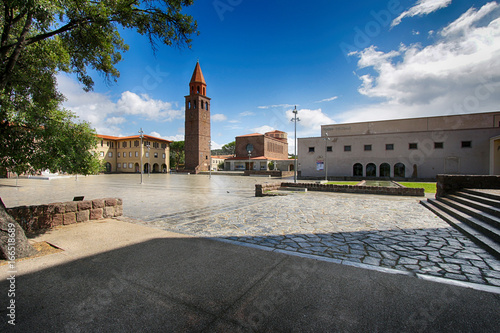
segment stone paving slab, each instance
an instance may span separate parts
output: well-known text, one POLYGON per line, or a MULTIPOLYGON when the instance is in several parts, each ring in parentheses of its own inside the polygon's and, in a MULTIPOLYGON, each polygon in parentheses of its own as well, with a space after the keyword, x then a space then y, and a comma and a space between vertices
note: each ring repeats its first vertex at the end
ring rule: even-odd
POLYGON ((461 233, 420 205, 415 198, 308 192, 285 196, 260 198, 247 205, 233 206, 232 211, 226 206, 212 208, 213 216, 208 212, 196 215, 194 210, 176 214, 174 218, 163 218, 135 222, 167 230, 201 237, 218 238, 232 241, 252 244, 290 252, 314 255, 356 263, 360 263, 462 281, 495 286, 500 286, 500 261, 478 246, 461 233))

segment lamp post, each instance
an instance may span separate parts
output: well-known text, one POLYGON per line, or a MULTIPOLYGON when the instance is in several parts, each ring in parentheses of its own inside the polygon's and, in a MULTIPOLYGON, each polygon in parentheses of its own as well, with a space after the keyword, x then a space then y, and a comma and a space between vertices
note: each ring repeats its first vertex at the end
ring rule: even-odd
POLYGON ((294 110, 292 111, 294 114, 294 118, 293 118, 290 120, 294 122, 294 143, 295 141, 294 148, 294 158, 295 156, 294 165, 294 183, 298 182, 297 181, 297 162, 298 158, 297 153, 297 133, 296 135, 297 122, 301 120, 297 117, 297 115, 298 111, 295 106, 294 110))
POLYGON ((143 132, 142 127, 139 132, 141 141, 140 146, 141 147, 140 152, 140 164, 141 180, 141 184, 143 184, 143 164, 142 160, 143 150, 143 132))
POLYGON ((251 151, 248 151, 249 161, 249 167, 248 165, 249 174, 250 176, 251 164, 251 151))
POLYGON ((148 154, 147 152, 148 156, 147 156, 148 158, 148 177, 150 177, 150 167, 151 169, 150 162, 150 146, 149 144, 146 146, 148 150, 148 154))
POLYGON ((211 179, 211 173, 212 163, 211 148, 211 140, 209 140, 209 150, 210 154, 209 163, 209 179, 211 179))
POLYGON ((328 136, 328 133, 325 132, 325 157, 324 161, 325 165, 325 181, 328 181, 328 176, 327 159, 327 142, 331 140, 328 136))

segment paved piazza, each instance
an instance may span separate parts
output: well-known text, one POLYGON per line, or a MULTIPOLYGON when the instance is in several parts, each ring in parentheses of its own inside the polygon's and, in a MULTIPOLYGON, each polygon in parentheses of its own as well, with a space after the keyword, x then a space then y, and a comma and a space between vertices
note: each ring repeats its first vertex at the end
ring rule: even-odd
POLYGON ((500 261, 476 245, 466 237, 419 204, 420 198, 310 192, 260 198, 253 197, 254 184, 269 181, 265 178, 215 175, 210 179, 204 175, 175 175, 145 175, 144 185, 139 184, 139 175, 107 175, 66 179, 38 180, 19 180, 19 187, 14 187, 15 181, 11 179, 0 179, 0 196, 8 207, 29 204, 36 204, 71 200, 74 195, 84 195, 89 199, 105 197, 121 197, 124 201, 124 220, 174 232, 260 246, 277 250, 323 257, 339 262, 359 263, 457 280, 495 286, 500 286, 500 261))

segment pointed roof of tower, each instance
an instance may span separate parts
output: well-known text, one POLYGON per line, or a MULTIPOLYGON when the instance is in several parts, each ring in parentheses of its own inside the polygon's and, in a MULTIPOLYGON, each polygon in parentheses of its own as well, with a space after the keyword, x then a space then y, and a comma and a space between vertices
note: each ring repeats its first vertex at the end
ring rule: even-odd
POLYGON ((203 76, 199 62, 197 62, 196 66, 193 73, 190 83, 199 82, 205 84, 206 84, 205 80, 203 76))

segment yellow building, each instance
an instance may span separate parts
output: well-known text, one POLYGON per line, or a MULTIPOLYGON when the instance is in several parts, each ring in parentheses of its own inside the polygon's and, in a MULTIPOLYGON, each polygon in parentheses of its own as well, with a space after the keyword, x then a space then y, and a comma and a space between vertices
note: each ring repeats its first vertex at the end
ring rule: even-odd
POLYGON ((99 141, 97 150, 100 160, 104 160, 107 173, 139 173, 141 169, 141 156, 144 173, 164 173, 170 171, 169 159, 170 145, 171 141, 166 140, 147 135, 143 135, 143 143, 141 146, 141 139, 140 135, 124 137, 118 137, 102 135, 97 135, 99 141))

